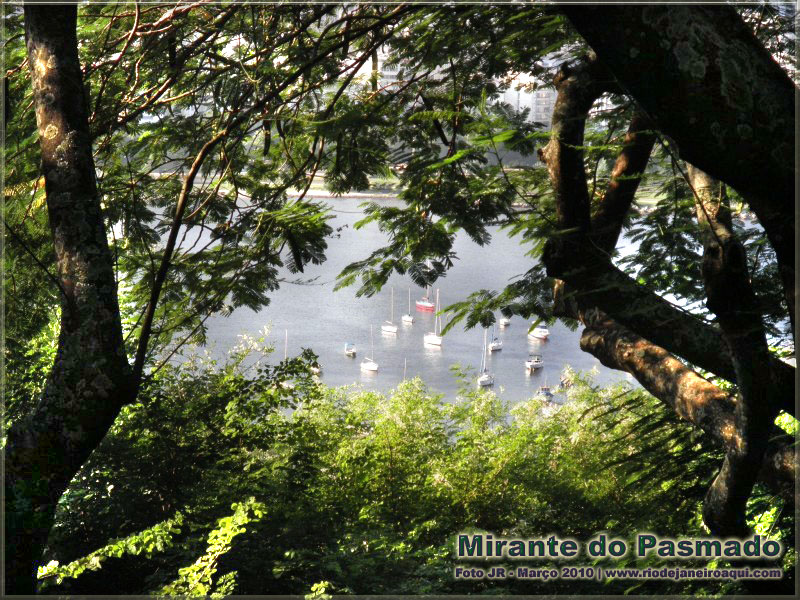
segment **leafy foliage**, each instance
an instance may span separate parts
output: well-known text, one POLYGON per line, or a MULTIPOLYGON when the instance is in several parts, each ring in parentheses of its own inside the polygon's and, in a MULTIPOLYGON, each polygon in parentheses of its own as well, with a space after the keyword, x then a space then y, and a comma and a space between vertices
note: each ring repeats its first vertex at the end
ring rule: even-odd
MULTIPOLYGON (((77 476, 63 502, 48 559, 65 561, 68 554, 80 556, 67 569, 48 567, 48 589, 87 594, 110 586, 125 592, 318 594, 411 593, 622 593, 624 582, 611 582, 598 589, 596 582, 459 582, 452 579, 454 535, 477 530, 513 537, 538 537, 554 533, 586 541, 602 530, 623 537, 645 530, 672 536, 702 535, 698 508, 718 455, 646 394, 624 385, 604 390, 573 374, 568 403, 555 407, 535 398, 510 407, 491 392, 477 391, 465 381, 460 397, 452 404, 428 392, 420 380, 409 380, 387 395, 350 388, 325 389, 306 374, 310 363, 292 359, 273 368, 245 361, 241 353, 223 367, 201 360, 162 370, 149 389, 147 409, 129 410, 83 471, 90 477, 77 476), (180 530, 163 539, 163 548, 135 556, 110 550, 143 538, 141 533, 106 545, 103 538, 143 529, 166 513, 177 509, 184 518, 180 530), (87 531, 102 549, 81 557, 73 530, 87 531), (297 404, 292 413, 281 409, 282 390, 297 404), (53 587, 53 574, 77 576, 53 587), (92 517, 92 529, 74 519, 80 514, 92 517), (98 570, 81 572, 76 565, 87 565, 98 570)), ((792 517, 765 496, 751 507, 759 526, 790 543, 792 517)), ((668 593, 717 589, 696 583, 648 582, 641 591, 668 593)))
MULTIPOLYGON (((242 4, 160 5, 88 3, 80 6, 79 39, 101 199, 121 298, 128 355, 134 355, 156 275, 163 264, 168 276, 157 304, 144 384, 138 403, 124 407, 112 430, 72 482, 61 502, 40 577, 46 592, 107 593, 109 588, 130 593, 307 593, 547 593, 597 591, 592 584, 457 583, 451 578, 453 535, 470 527, 524 537, 558 531, 582 539, 606 529, 620 535, 645 529, 676 536, 701 532, 697 506, 719 457, 639 389, 597 390, 586 381, 569 390, 570 403, 555 410, 534 399, 510 409, 494 395, 466 389, 456 403, 446 404, 414 379, 387 396, 350 389, 326 390, 311 377, 312 351, 276 365, 251 360, 243 348, 224 366, 195 357, 170 363, 185 342, 202 342, 210 314, 267 307, 283 266, 293 273, 326 260, 327 207, 306 197, 317 173, 335 195, 368 188, 371 176, 397 177, 405 207, 366 205, 364 223, 378 222, 388 244, 342 271, 339 286, 359 284, 358 295, 375 295, 395 271, 422 285, 432 284, 455 263, 454 237, 462 231, 481 246, 491 243, 488 225, 500 223, 519 238, 532 267, 503 290, 477 290, 468 300, 448 307, 451 323, 488 326, 497 312, 553 320, 551 285, 539 263, 545 240, 557 234, 546 170, 531 157, 550 138, 543 125, 498 100, 511 86, 547 85, 557 65, 587 50, 552 6, 242 4), (383 87, 362 71, 384 44, 397 80, 383 87), (168 257, 164 242, 172 234, 178 243, 168 257)), ((55 356, 59 296, 40 171, 21 10, 5 13, 6 166, 4 208, 8 424, 31 411, 55 356)), ((626 235, 637 251, 616 260, 643 284, 708 318, 698 270, 700 244, 689 192, 665 139, 645 174, 640 200, 655 205, 655 211, 626 218, 626 235)), ((773 252, 759 227, 737 228, 747 247, 754 288, 777 346, 791 345, 773 252)), ((594 201, 607 180, 631 106, 627 98, 610 97, 613 109, 594 116, 586 132, 584 170, 594 201)), ((766 4, 740 9, 776 57, 790 57, 790 13, 766 4)), ((754 526, 789 541, 794 515, 759 489, 749 505, 754 526)), ((669 593, 740 591, 715 585, 650 582, 637 591, 669 593)), ((612 581, 602 592, 624 593, 624 585, 612 581)))

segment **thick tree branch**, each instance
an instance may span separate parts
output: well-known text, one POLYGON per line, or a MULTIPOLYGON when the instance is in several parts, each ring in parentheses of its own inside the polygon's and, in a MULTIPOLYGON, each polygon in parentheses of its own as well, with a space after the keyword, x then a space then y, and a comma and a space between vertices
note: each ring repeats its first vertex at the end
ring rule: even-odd
POLYGON ((539 157, 545 164, 557 195, 556 210, 559 227, 566 229, 575 229, 585 232, 589 230, 590 220, 590 200, 584 171, 583 150, 585 123, 592 105, 604 92, 610 89, 609 77, 604 75, 603 70, 594 54, 590 54, 576 65, 562 65, 553 81, 558 93, 553 112, 550 141, 539 153, 539 157))
MULTIPOLYGON (((719 330, 697 317, 679 309, 643 286, 611 264, 610 257, 619 234, 625 214, 630 207, 653 145, 653 135, 645 133, 648 122, 640 112, 635 116, 629 128, 626 143, 613 169, 611 182, 589 228, 585 224, 589 216, 588 194, 583 163, 583 129, 592 102, 608 85, 591 83, 595 77, 604 77, 594 58, 590 57, 574 68, 563 67, 556 79, 558 96, 554 110, 551 141, 539 155, 546 163, 555 194, 559 226, 566 232, 547 241, 543 258, 548 275, 563 281, 556 289, 556 309, 575 317, 576 309, 598 307, 617 321, 693 364, 732 382, 736 382, 736 372, 726 343, 719 330)), ((794 368, 772 357, 769 372, 776 387, 782 409, 794 415, 794 368)))
POLYGON ((745 506, 758 474, 777 412, 776 386, 772 382, 757 378, 757 374, 770 374, 770 354, 755 295, 750 283, 745 250, 733 232, 730 212, 724 186, 693 165, 687 165, 689 182, 694 194, 698 221, 704 230, 703 274, 709 308, 716 314, 733 360, 740 395, 734 413, 734 420, 739 442, 728 447, 722 468, 709 490, 704 503, 704 521, 715 535, 746 536, 745 506))
MULTIPOLYGON (((680 417, 690 422, 706 433, 717 445, 726 450, 741 447, 744 442, 735 422, 736 401, 725 392, 700 376, 664 349, 627 329, 596 310, 585 313, 587 327, 582 334, 580 343, 581 349, 594 355, 607 367, 631 373, 649 392, 673 409, 680 417)), ((774 439, 770 443, 758 477, 774 491, 789 499, 793 497, 794 483, 795 453, 791 438, 773 429, 774 439)))
POLYGON ((602 199, 592 218, 590 237, 595 245, 610 256, 616 246, 625 218, 634 202, 635 194, 638 189, 642 174, 647 166, 656 138, 649 119, 639 110, 635 111, 626 134, 623 147, 612 169, 609 183, 602 199))
MULTIPOLYGON (((551 239, 546 247, 544 259, 548 275, 565 281, 571 298, 582 308, 598 307, 622 324, 638 333, 647 335, 648 339, 703 369, 732 382, 737 382, 737 376, 728 347, 719 330, 697 317, 681 310, 642 286, 632 278, 609 263, 608 256, 589 241, 566 243, 565 239, 551 244, 551 239)), ((776 358, 769 358, 769 380, 774 383, 780 408, 794 415, 794 368, 776 358)))
POLYGON ((751 205, 776 252, 793 331, 795 303, 794 219, 795 179, 794 152, 795 87, 787 75, 775 62, 731 6, 573 6, 565 5, 560 8, 628 92, 650 116, 660 130, 677 142, 679 155, 704 171, 737 189, 751 205))

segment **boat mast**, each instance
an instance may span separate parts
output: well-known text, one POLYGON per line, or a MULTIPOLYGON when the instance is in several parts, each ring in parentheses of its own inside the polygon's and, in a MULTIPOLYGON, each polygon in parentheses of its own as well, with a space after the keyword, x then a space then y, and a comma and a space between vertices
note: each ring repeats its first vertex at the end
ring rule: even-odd
POLYGON ((285 332, 285 345, 284 360, 287 360, 288 356, 288 329, 286 329, 285 332))
POLYGON ((441 317, 439 313, 440 309, 440 305, 439 296, 440 289, 437 287, 436 300, 436 314, 434 331, 437 335, 441 335, 441 317))
POLYGON ((486 357, 487 335, 487 328, 484 328, 484 338, 482 354, 480 371, 482 375, 486 370, 486 357))

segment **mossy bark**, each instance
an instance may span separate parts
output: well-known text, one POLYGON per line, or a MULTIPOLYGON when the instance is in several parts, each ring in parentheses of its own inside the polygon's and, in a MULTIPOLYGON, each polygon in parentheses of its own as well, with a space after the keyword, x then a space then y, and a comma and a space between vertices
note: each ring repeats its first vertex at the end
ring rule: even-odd
POLYGON ((675 141, 680 157, 734 188, 744 196, 757 216, 776 252, 793 332, 795 315, 795 153, 795 86, 731 6, 564 6, 560 8, 616 78, 622 88, 634 98, 662 132, 675 141))
POLYGON ((77 6, 49 6, 25 5, 25 30, 45 183, 48 212, 61 294, 61 324, 56 358, 34 413, 14 424, 8 434, 5 468, 5 594, 31 594, 35 592, 36 569, 53 520, 56 504, 76 472, 105 435, 123 405, 132 399, 130 369, 125 355, 115 279, 97 190, 88 123, 88 111, 79 61, 76 32, 77 6))

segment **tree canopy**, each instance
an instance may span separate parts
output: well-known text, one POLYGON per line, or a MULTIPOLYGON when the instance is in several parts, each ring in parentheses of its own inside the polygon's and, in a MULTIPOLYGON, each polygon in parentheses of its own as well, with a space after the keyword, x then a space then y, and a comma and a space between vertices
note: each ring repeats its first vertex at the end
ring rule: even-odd
MULTIPOLYGON (((775 421, 795 417, 794 368, 780 359, 794 350, 794 128, 793 15, 782 6, 572 6, 221 4, 201 2, 173 5, 128 3, 10 8, 4 18, 6 317, 6 592, 33 593, 37 570, 64 495, 84 465, 126 473, 126 465, 97 451, 112 426, 117 444, 167 444, 168 433, 144 422, 139 410, 170 410, 171 397, 192 382, 171 380, 170 360, 187 342, 203 342, 207 317, 244 307, 263 309, 280 283, 279 268, 296 272, 326 259, 326 238, 333 233, 325 206, 306 197, 316 176, 335 194, 367 189, 375 175, 396 177, 404 207, 367 205, 365 222, 377 222, 388 237, 387 245, 341 272, 339 287, 358 284, 357 295, 374 295, 394 272, 431 285, 453 265, 456 233, 490 245, 489 225, 504 225, 531 259, 530 270, 501 290, 477 290, 468 300, 449 307, 452 325, 491 325, 496 312, 584 326, 580 346, 610 367, 630 373, 663 407, 699 431, 707 453, 692 457, 711 480, 703 505, 703 521, 715 536, 743 536, 752 528, 747 507, 766 490, 792 507, 796 458, 791 438, 775 421), (549 129, 499 100, 499 93, 514 86, 552 86, 558 94, 549 129), (636 253, 621 258, 616 250, 621 235, 638 244, 636 253), (746 228, 735 218, 747 206, 758 222, 746 228), (379 50, 395 76, 389 81, 380 77, 379 50), (509 151, 531 158, 525 165, 509 160, 509 151)), ((249 379, 223 379, 226 415, 201 424, 203 408, 180 416, 199 436, 243 444, 256 462, 286 430, 274 415, 288 400, 273 387, 279 372, 249 379)), ((261 517, 264 504, 234 495, 225 502, 240 502, 208 545, 209 556, 230 546, 233 530, 261 517)), ((292 452, 327 453, 318 428, 292 452)), ((392 492, 383 527, 398 521, 404 500, 392 492)), ((136 533, 117 523, 117 530, 99 528, 92 541, 136 533)), ((173 520, 171 509, 188 501, 177 490, 160 515, 173 520)), ((210 476, 222 465, 211 457, 194 467, 210 476)), ((187 580, 157 582, 176 594, 187 589, 187 580)), ((303 380, 304 366, 285 367, 303 380)), ((665 450, 662 465, 678 459, 665 450)))

